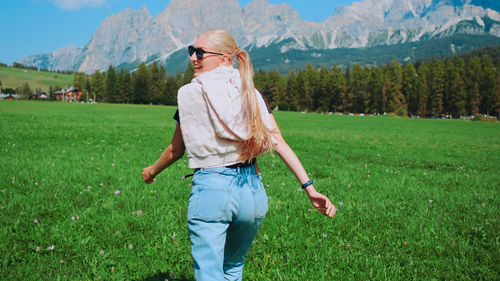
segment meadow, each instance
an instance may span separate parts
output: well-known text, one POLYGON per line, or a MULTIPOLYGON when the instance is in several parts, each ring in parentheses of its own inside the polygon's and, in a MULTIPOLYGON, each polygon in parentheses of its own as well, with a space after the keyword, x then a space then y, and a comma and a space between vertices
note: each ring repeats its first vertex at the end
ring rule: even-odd
POLYGON ((41 71, 37 71, 29 69, 25 69, 10 67, 6 67, 0 66, 0 80, 2 83, 2 88, 11 88, 15 89, 24 85, 22 84, 28 83, 32 91, 36 89, 40 89, 47 92, 49 91, 50 86, 54 87, 59 87, 63 88, 68 87, 73 84, 74 78, 74 74, 67 74, 51 72, 41 71))
MULTIPOLYGON (((313 208, 293 175, 277 156, 265 155, 258 158, 269 199, 269 212, 248 255, 243 280, 498 280, 500 269, 500 123, 457 120, 432 120, 397 118, 385 116, 348 116, 275 112, 275 117, 286 140, 299 157, 319 191, 329 196, 338 209, 334 218, 326 218, 313 208)), ((154 163, 171 139, 175 123, 172 118, 176 107, 155 106, 13 101, 0 101, 0 280, 194 280, 186 220, 190 180, 180 178, 191 172, 184 157, 157 177, 156 183, 146 185, 141 178, 142 168, 154 163)))

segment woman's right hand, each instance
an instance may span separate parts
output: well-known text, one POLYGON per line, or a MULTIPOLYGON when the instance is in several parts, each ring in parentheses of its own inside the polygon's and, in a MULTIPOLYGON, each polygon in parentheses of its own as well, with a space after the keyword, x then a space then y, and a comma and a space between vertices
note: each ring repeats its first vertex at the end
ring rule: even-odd
POLYGON ((155 181, 155 178, 156 174, 155 174, 152 166, 151 166, 144 168, 142 172, 142 176, 145 182, 145 183, 149 184, 155 181))
POLYGON ((306 193, 308 194, 311 204, 324 215, 330 218, 334 216, 336 212, 336 208, 335 207, 331 202, 328 197, 316 191, 312 185, 306 188, 306 193))

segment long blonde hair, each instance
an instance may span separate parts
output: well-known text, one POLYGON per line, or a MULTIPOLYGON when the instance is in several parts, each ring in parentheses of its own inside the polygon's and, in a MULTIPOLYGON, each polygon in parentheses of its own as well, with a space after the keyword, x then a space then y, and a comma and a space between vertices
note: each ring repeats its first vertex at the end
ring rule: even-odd
POLYGON ((241 149, 240 160, 247 161, 266 151, 272 151, 274 147, 271 137, 271 133, 263 121, 260 111, 253 79, 254 72, 251 60, 249 55, 245 50, 240 50, 231 34, 226 31, 214 29, 205 32, 204 34, 213 45, 215 51, 229 55, 231 62, 235 56, 238 61, 238 67, 242 82, 242 101, 245 119, 249 128, 250 133, 250 137, 241 143, 241 149))

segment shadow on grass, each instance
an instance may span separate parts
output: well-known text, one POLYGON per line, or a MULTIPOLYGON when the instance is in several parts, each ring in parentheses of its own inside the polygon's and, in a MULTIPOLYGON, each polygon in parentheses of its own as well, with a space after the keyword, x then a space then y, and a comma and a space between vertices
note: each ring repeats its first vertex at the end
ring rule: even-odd
POLYGON ((175 278, 171 278, 172 273, 162 273, 160 272, 153 275, 147 277, 142 281, 166 281, 164 280, 173 281, 195 281, 195 279, 193 278, 188 278, 184 276, 180 276, 175 278))

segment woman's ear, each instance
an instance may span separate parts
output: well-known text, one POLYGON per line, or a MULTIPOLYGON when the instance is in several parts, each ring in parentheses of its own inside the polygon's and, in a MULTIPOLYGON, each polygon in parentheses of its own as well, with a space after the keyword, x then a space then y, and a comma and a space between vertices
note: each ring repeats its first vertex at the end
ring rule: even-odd
POLYGON ((232 63, 230 57, 228 56, 230 55, 224 54, 221 59, 220 65, 231 65, 232 63))

